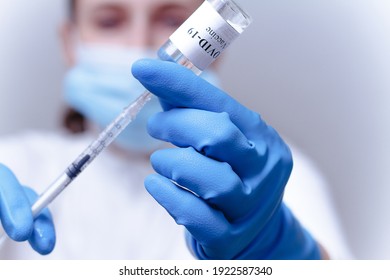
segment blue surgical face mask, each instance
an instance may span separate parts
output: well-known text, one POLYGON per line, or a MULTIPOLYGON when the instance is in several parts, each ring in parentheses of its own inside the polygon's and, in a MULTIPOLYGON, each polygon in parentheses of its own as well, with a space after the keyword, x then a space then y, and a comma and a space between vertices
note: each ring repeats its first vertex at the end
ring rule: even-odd
MULTIPOLYGON (((65 87, 65 98, 69 105, 81 113, 88 119, 102 128, 106 126, 120 114, 124 107, 136 99, 146 89, 131 75, 131 65, 137 60, 143 58, 152 58, 157 56, 153 52, 145 50, 101 45, 83 45, 78 47, 76 55, 76 65, 67 73, 64 85, 65 87)), ((146 128, 149 117, 162 110, 158 100, 155 96, 150 102, 148 102, 138 115, 134 122, 125 129, 115 141, 117 145, 128 150, 148 153, 158 148, 162 143, 148 135, 146 128)), ((218 84, 217 76, 211 71, 207 71, 202 74, 205 79, 216 85, 218 84)))

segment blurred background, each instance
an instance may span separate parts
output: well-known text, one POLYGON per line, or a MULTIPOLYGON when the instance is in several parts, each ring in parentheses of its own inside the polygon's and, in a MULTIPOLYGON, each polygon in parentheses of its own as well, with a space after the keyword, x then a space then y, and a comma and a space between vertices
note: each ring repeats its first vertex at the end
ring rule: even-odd
MULTIPOLYGON (((390 259, 390 165, 388 161, 390 155, 390 2, 386 0, 275 0, 262 1, 236 0, 251 13, 254 23, 232 47, 221 66, 221 72, 225 89, 247 106, 257 111, 286 138, 288 142, 304 151, 315 163, 327 179, 352 252, 359 259, 390 259)), ((64 17, 63 0, 36 0, 32 2, 23 0, 0 0, 0 137, 28 129, 54 129, 58 127, 63 106, 62 95, 62 77, 65 71, 57 34, 59 24, 64 17)))

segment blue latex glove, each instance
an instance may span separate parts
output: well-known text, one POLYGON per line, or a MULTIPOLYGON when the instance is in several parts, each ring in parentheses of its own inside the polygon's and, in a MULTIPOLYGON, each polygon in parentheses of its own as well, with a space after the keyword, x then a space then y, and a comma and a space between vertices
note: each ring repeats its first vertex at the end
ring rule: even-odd
POLYGON ((178 147, 155 152, 150 159, 157 174, 149 176, 145 181, 145 186, 152 196, 165 208, 178 224, 185 226, 189 233, 188 240, 190 247, 199 259, 320 259, 320 251, 316 242, 294 217, 282 201, 284 189, 292 169, 292 157, 288 147, 273 128, 267 125, 258 114, 246 108, 220 90, 195 75, 189 70, 173 63, 154 60, 140 60, 133 65, 133 74, 146 88, 159 97, 165 111, 154 116, 149 122, 148 130, 153 137, 172 143, 178 147))
POLYGON ((43 255, 49 254, 54 248, 56 239, 54 227, 52 220, 51 215, 47 209, 43 210, 41 214, 34 220, 32 216, 31 207, 32 203, 37 199, 36 193, 32 190, 21 185, 13 173, 5 166, 0 164, 0 219, 4 229, 10 238, 19 242, 28 240, 32 248, 39 253, 43 255))

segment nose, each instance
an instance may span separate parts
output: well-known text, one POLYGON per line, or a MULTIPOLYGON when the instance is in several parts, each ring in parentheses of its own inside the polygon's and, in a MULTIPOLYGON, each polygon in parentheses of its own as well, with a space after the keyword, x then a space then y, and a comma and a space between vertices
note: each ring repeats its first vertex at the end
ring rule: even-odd
POLYGON ((141 48, 148 48, 153 47, 152 44, 152 40, 151 35, 152 33, 150 29, 151 25, 146 16, 140 13, 133 17, 133 19, 131 23, 130 33, 128 38, 129 38, 128 42, 127 42, 130 47, 141 48))

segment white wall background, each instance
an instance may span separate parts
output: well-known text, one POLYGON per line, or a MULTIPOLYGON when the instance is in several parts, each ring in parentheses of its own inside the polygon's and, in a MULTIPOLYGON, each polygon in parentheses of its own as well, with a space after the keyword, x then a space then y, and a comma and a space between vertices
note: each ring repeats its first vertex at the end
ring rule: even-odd
MULTIPOLYGON (((306 152, 316 163, 327 177, 349 240, 351 249, 358 259, 390 259, 390 165, 388 161, 390 157, 390 2, 386 0, 282 0, 262 1, 236 0, 248 9, 255 20, 252 26, 232 47, 223 64, 222 75, 225 80, 225 88, 249 107, 258 111, 292 143, 306 152)), ((59 122, 59 111, 61 107, 61 79, 64 69, 62 65, 57 37, 57 27, 63 13, 62 1, 44 0, 0 0, 0 136, 29 128, 54 128, 59 122)))
POLYGON ((390 2, 386 0, 286 0, 260 1, 240 0, 242 4, 250 11, 255 20, 253 25, 233 47, 225 65, 224 74, 227 88, 250 107, 256 110, 294 144, 299 147, 312 157, 328 179, 352 249, 358 258, 390 258, 390 163, 390 67, 390 2), (230 68, 235 69, 239 79, 233 79, 235 73, 230 68))
POLYGON ((0 135, 21 130, 25 128, 54 128, 60 121, 58 111, 60 107, 59 102, 63 69, 64 69, 60 52, 58 36, 58 29, 59 23, 62 19, 63 10, 59 0, 36 0, 32 1, 18 0, 0 0, 0 131, 0 135))

